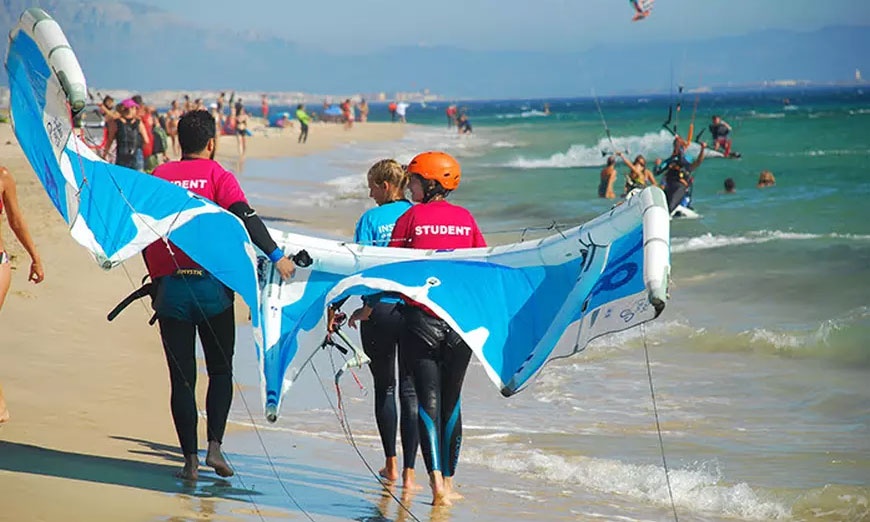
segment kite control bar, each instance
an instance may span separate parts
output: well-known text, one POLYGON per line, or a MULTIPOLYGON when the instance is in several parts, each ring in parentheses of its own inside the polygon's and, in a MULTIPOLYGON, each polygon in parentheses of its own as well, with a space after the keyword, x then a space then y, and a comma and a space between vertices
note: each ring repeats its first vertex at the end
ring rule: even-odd
POLYGON ((348 338, 346 334, 342 331, 341 327, 345 322, 347 318, 347 314, 340 312, 336 312, 332 320, 332 331, 325 336, 322 346, 333 346, 346 356, 350 351, 354 353, 345 362, 335 375, 335 381, 337 385, 340 378, 343 373, 349 369, 354 368, 361 368, 362 366, 371 362, 370 358, 348 338), (333 334, 337 335, 345 345, 343 346, 335 342, 332 338, 333 334))
POLYGON ((302 249, 292 256, 287 257, 292 260, 296 266, 303 268, 309 267, 314 261, 306 250, 302 249))

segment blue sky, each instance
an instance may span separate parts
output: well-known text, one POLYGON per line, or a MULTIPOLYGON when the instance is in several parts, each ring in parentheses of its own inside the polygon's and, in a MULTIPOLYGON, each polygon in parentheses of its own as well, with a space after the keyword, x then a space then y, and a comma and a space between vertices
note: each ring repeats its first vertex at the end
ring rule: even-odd
POLYGON ((647 41, 680 41, 741 34, 762 29, 810 30, 832 25, 870 25, 870 3, 863 0, 657 0, 650 19, 631 24, 631 9, 627 0, 440 0, 427 2, 415 0, 219 0, 139 0, 211 27, 260 31, 281 36, 298 43, 337 53, 366 52, 397 45, 442 45, 481 50, 560 50, 581 51, 609 41, 635 42, 640 46, 647 41))

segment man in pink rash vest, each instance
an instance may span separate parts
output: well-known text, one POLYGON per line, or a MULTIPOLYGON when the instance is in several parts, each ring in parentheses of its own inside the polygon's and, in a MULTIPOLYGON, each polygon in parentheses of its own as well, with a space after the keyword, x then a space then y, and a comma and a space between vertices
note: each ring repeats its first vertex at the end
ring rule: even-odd
MULTIPOLYGON (((168 366, 171 385, 171 412, 184 458, 184 467, 176 475, 184 480, 197 480, 198 474, 197 407, 194 392, 197 374, 195 353, 195 337, 199 335, 208 370, 208 389, 206 397, 208 448, 205 462, 220 476, 229 477, 234 473, 222 454, 221 446, 233 393, 232 362, 235 340, 234 293, 177 247, 161 239, 146 247, 144 255, 152 282, 152 306, 155 310, 168 366)), ((213 160, 216 146, 216 129, 214 117, 205 110, 194 110, 183 115, 178 124, 178 137, 183 159, 161 165, 154 170, 153 175, 182 187, 214 202, 239 217, 254 243, 268 255, 284 279, 291 278, 296 268, 271 237, 263 222, 250 206, 235 176, 213 160)))

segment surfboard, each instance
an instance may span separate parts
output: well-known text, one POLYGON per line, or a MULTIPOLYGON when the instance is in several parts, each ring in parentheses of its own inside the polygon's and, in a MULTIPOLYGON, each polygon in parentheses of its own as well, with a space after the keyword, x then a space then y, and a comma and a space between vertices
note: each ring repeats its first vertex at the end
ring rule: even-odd
POLYGON ((682 205, 678 205, 671 213, 671 219, 699 219, 703 216, 691 208, 685 207, 682 205))

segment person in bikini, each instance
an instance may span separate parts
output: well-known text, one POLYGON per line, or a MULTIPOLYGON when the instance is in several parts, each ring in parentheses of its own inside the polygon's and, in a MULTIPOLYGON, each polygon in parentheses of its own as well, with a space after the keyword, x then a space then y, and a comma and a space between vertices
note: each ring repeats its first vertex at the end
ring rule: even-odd
POLYGON ((644 156, 639 154, 635 158, 633 162, 630 162, 621 151, 617 151, 616 153, 630 169, 626 176, 626 180, 623 197, 627 196, 632 190, 645 188, 647 185, 658 186, 658 185, 652 172, 646 168, 646 161, 644 156))
POLYGON ((173 100, 166 114, 166 130, 170 140, 173 154, 175 157, 179 157, 180 153, 177 136, 178 132, 178 122, 183 113, 183 112, 179 106, 177 100, 173 100))
MULTIPOLYGON (((399 346, 410 367, 418 403, 420 444, 433 496, 432 504, 438 506, 451 505, 453 500, 461 498, 454 486, 454 476, 458 463, 462 434, 462 423, 460 403, 461 390, 472 353, 470 347, 448 324, 423 305, 403 296, 405 304, 403 308, 404 328, 399 346)), ((450 203, 445 199, 460 184, 461 168, 455 158, 441 151, 430 151, 416 155, 407 166, 411 199, 417 203, 400 216, 393 229, 389 246, 400 248, 435 249, 449 249, 486 247, 486 242, 471 213, 462 207, 450 203)), ((373 308, 367 304, 352 314, 351 319, 367 320, 373 312, 373 308)))
MULTIPOLYGON (((44 271, 41 259, 29 231, 18 203, 16 186, 15 181, 10 172, 4 167, 0 166, 0 219, 5 214, 10 228, 26 251, 31 259, 28 281, 38 284, 44 280, 44 271)), ((11 285, 12 271, 11 260, 5 248, 2 236, 0 236, 0 309, 2 309, 7 294, 11 285)), ((0 386, 0 424, 10 419, 3 392, 0 386)))

